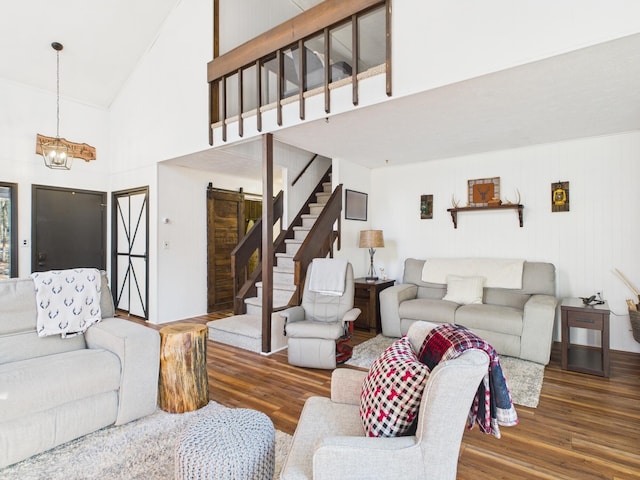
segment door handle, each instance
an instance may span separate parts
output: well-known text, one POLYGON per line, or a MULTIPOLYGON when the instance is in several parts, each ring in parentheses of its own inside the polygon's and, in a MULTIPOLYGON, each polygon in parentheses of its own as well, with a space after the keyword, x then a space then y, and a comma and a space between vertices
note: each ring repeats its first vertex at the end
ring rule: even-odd
POLYGON ((38 258, 38 266, 43 266, 45 265, 46 257, 46 253, 42 252, 39 252, 38 255, 37 260, 38 258))

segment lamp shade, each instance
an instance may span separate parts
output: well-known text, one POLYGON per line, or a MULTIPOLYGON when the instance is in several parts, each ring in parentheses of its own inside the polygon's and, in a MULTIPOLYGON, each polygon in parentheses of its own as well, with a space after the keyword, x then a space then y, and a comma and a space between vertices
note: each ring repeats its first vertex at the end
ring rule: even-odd
POLYGON ((360 230, 359 245, 360 248, 373 248, 384 247, 384 243, 383 232, 382 230, 360 230))

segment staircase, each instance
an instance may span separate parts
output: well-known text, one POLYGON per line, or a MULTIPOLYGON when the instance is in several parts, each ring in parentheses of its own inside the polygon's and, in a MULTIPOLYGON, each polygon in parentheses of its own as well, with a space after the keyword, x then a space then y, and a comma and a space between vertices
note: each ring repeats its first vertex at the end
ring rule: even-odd
MULTIPOLYGON (((332 181, 322 183, 323 192, 316 193, 316 202, 307 204, 310 213, 301 215, 301 226, 293 226, 294 238, 285 240, 285 253, 276 253, 273 270, 273 303, 271 353, 286 348, 286 340, 284 333, 284 319, 276 312, 287 307, 296 290, 294 279, 294 257, 331 195, 332 191, 332 181)), ((234 316, 209 322, 209 338, 215 341, 236 346, 260 353, 261 349, 262 325, 262 282, 256 282, 257 296, 245 298, 246 314, 234 316)))
MULTIPOLYGON (((285 239, 286 249, 285 253, 276 253, 275 264, 273 270, 273 309, 277 310, 287 306, 295 290, 293 257, 297 252, 324 206, 331 195, 332 182, 325 182, 323 186, 323 192, 316 194, 316 202, 308 204, 310 214, 302 214, 302 226, 293 226, 294 234, 294 239, 285 239)), ((261 316, 262 308, 262 281, 256 284, 257 290, 257 296, 245 300, 247 314, 261 316)))

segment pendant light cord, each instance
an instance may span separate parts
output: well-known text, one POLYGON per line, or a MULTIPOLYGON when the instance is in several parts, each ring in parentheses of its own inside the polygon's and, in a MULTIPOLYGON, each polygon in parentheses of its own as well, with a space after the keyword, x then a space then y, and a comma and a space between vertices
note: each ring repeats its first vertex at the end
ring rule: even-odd
POLYGON ((59 138, 59 132, 60 114, 59 116, 60 108, 60 83, 59 60, 59 50, 56 50, 57 64, 57 118, 56 137, 59 138))

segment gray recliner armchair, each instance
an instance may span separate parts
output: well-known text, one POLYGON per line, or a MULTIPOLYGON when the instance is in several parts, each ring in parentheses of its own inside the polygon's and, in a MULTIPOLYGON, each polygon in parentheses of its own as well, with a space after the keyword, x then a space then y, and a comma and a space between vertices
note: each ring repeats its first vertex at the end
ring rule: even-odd
POLYGON ((301 305, 290 308, 279 313, 285 318, 285 334, 288 340, 288 360, 290 364, 303 367, 329 369, 334 369, 336 365, 349 359, 351 355, 351 347, 347 344, 353 330, 353 322, 361 312, 359 308, 353 308, 354 298, 354 276, 351 264, 341 259, 322 259, 313 260, 307 271, 301 305))

